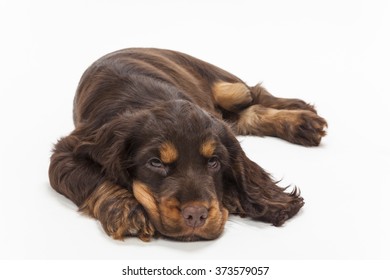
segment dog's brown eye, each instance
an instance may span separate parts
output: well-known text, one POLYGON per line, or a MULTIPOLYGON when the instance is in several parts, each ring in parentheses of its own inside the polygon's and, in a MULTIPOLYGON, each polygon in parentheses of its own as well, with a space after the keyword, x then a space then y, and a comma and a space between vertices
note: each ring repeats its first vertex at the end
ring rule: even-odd
POLYGON ((149 164, 153 167, 157 168, 161 168, 165 166, 164 165, 158 158, 153 158, 149 160, 149 164))
POLYGON ((211 157, 208 161, 208 167, 212 169, 217 169, 219 166, 219 161, 217 157, 211 157))

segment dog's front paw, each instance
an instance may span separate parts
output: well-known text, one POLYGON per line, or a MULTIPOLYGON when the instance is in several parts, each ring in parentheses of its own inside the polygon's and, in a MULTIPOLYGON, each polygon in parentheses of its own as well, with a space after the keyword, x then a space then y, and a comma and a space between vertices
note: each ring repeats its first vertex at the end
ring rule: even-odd
POLYGON ((144 210, 143 210, 142 206, 137 206, 135 210, 128 207, 124 207, 120 210, 118 209, 107 213, 107 217, 100 219, 102 223, 103 227, 107 234, 113 238, 118 240, 122 240, 128 236, 135 236, 144 241, 149 241, 155 234, 155 229, 144 210))
POLYGON ((288 120, 284 125, 284 133, 285 139, 293 143, 305 146, 317 146, 320 144, 321 140, 326 134, 327 122, 322 118, 316 114, 310 111, 296 111, 294 118, 289 118, 288 120))
POLYGON ((97 219, 101 222, 103 228, 108 235, 115 239, 123 240, 126 236, 135 236, 144 241, 149 241, 156 233, 155 229, 143 207, 128 190, 110 183, 104 183, 95 190, 86 200, 80 208, 79 211, 97 219))
POLYGON ((135 236, 136 236, 143 241, 150 241, 150 240, 154 235, 155 237, 156 232, 155 228, 148 217, 146 213, 141 206, 140 206, 134 214, 130 217, 129 216, 130 224, 129 231, 130 235, 135 236))

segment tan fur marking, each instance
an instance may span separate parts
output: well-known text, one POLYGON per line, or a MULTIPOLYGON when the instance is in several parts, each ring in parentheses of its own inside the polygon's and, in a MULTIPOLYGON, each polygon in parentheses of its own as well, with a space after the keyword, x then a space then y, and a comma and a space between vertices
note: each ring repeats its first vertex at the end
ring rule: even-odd
POLYGON ((107 234, 116 239, 122 240, 125 236, 134 235, 145 241, 149 240, 154 235, 155 231, 154 227, 145 216, 143 211, 138 210, 137 206, 139 203, 131 193, 126 189, 117 185, 108 182, 104 182, 89 196, 80 208, 80 211, 93 217, 99 220, 107 234))
POLYGON ((183 227, 183 220, 180 209, 181 206, 179 201, 176 199, 172 197, 162 197, 160 203, 161 214, 163 219, 165 229, 166 228, 175 228, 175 229, 183 227))
POLYGON ((213 239, 220 235, 223 229, 228 217, 228 212, 226 208, 222 206, 221 208, 217 200, 212 200, 210 205, 209 210, 208 218, 204 226, 200 229, 202 231, 198 234, 206 239, 213 239))
POLYGON ((279 110, 265 107, 261 105, 253 105, 241 112, 239 119, 234 127, 237 134, 245 135, 274 136, 284 139, 291 142, 306 146, 318 146, 322 137, 326 134, 325 129, 327 125, 326 121, 313 112, 306 110, 279 110))
POLYGON ((139 181, 134 181, 133 186, 133 192, 135 197, 140 204, 146 209, 149 214, 154 215, 158 214, 158 208, 157 203, 147 185, 139 181))
MULTIPOLYGON (((246 134, 250 134, 250 131, 253 130, 257 129, 263 123, 267 121, 269 115, 275 114, 278 112, 274 109, 263 108, 259 106, 251 106, 240 114, 240 118, 238 124, 239 129, 240 127, 240 133, 246 134)), ((272 124, 272 119, 271 122, 272 124)))
POLYGON ((125 195, 128 191, 125 189, 107 182, 104 182, 88 197, 80 208, 80 212, 81 211, 95 218, 99 219, 100 215, 100 209, 103 203, 109 199, 114 199, 125 195))
POLYGON ((200 148, 200 151, 201 155, 207 158, 209 158, 213 156, 216 146, 216 142, 213 140, 208 140, 202 144, 200 148))
POLYGON ((196 240, 196 237, 201 237, 205 239, 213 239, 219 236, 223 229, 225 223, 228 217, 228 212, 226 208, 220 206, 218 200, 212 200, 211 202, 193 201, 181 205, 180 202, 173 198, 169 197, 161 199, 160 204, 161 216, 163 228, 159 230, 164 234, 173 237, 179 237, 183 240, 196 240), (183 218, 180 210, 188 206, 193 206, 196 205, 206 207, 209 211, 207 220, 203 226, 195 229, 187 226, 183 218))
POLYGON ((253 99, 251 95, 250 91, 246 85, 242 83, 238 83, 216 82, 212 88, 213 96, 217 104, 223 108, 229 111, 236 111, 240 108, 237 107, 248 105, 253 99))
POLYGON ((260 105, 255 105, 250 107, 245 110, 240 114, 240 118, 237 124, 238 133, 245 134, 256 134, 263 135, 276 136, 278 130, 283 128, 282 125, 282 121, 295 122, 297 111, 287 110, 279 110, 270 108, 266 108, 260 105))
POLYGON ((174 145, 170 142, 164 142, 160 147, 160 157, 163 162, 164 163, 168 164, 172 163, 176 161, 178 157, 178 152, 174 145))

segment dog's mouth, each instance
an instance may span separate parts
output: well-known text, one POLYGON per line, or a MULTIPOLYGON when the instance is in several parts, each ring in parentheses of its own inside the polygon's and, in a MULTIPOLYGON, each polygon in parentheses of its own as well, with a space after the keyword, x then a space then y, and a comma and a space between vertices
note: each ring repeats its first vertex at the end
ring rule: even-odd
POLYGON ((170 238, 182 241, 187 241, 210 240, 218 238, 223 231, 225 223, 228 217, 228 211, 224 208, 220 209, 214 200, 208 211, 209 213, 207 218, 202 225, 197 226, 192 224, 189 225, 183 216, 182 211, 178 210, 170 210, 168 217, 163 203, 160 209, 160 216, 155 218, 159 220, 152 219, 157 229, 164 235, 170 238))
POLYGON ((176 240, 181 241, 190 242, 204 240, 211 240, 215 239, 219 237, 223 231, 225 223, 227 219, 228 213, 227 209, 223 209, 218 216, 216 216, 215 220, 208 223, 201 227, 195 228, 191 228, 186 225, 183 225, 183 222, 177 220, 171 219, 161 219, 158 221, 152 219, 155 226, 159 232, 167 238, 176 240))
MULTIPOLYGON (((212 240, 218 238, 219 235, 214 237, 215 238, 206 238, 201 236, 204 234, 200 234, 195 230, 193 230, 193 232, 186 235, 178 236, 174 236, 164 235, 165 238, 169 240, 171 240, 183 242, 192 242, 203 241, 207 241, 212 240)), ((221 230, 221 234, 222 232, 224 230, 221 230)))
POLYGON ((134 182, 133 187, 134 195, 147 212, 153 224, 162 235, 170 239, 174 239, 180 241, 189 241, 210 240, 215 239, 220 236, 224 228, 225 223, 228 217, 228 210, 220 205, 220 204, 215 198, 210 202, 196 202, 188 203, 183 206, 175 198, 161 198, 158 203, 151 193, 146 185, 140 182, 134 182))

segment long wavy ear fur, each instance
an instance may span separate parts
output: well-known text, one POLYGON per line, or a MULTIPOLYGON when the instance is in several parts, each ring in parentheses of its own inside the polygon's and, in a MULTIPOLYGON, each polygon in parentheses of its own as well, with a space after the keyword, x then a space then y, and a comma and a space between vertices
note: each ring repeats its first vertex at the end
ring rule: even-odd
POLYGON ((303 199, 300 195, 300 193, 296 188, 290 193, 285 192, 286 188, 281 188, 277 186, 268 173, 255 163, 249 159, 247 157, 232 133, 227 133, 228 140, 224 140, 230 153, 230 166, 224 175, 225 182, 225 186, 223 202, 225 207, 233 214, 238 214, 242 216, 248 216, 260 220, 271 223, 276 226, 280 226, 288 219, 294 216, 304 204, 303 199))
POLYGON ((130 156, 132 147, 135 144, 133 140, 134 131, 135 124, 131 118, 123 116, 120 116, 107 123, 87 136, 75 147, 75 153, 82 156, 86 156, 90 158, 101 166, 106 179, 116 184, 126 187, 132 184, 131 175, 129 172, 129 168, 131 164, 130 156))
POLYGON ((49 178, 51 186, 58 192, 62 194, 71 200, 79 207, 92 192, 103 181, 104 177, 101 166, 88 156, 84 154, 75 151, 82 141, 80 130, 76 130, 66 137, 60 139, 55 146, 50 161, 49 172, 49 178))
POLYGON ((110 181, 115 184, 129 188, 132 184, 131 176, 129 172, 130 158, 130 149, 133 144, 132 137, 133 127, 132 118, 127 117, 118 117, 101 126, 94 124, 79 124, 77 128, 69 135, 60 139, 54 147, 49 168, 49 177, 51 185, 53 188, 73 201, 76 205, 80 205, 89 194, 100 184, 104 181, 110 181))

